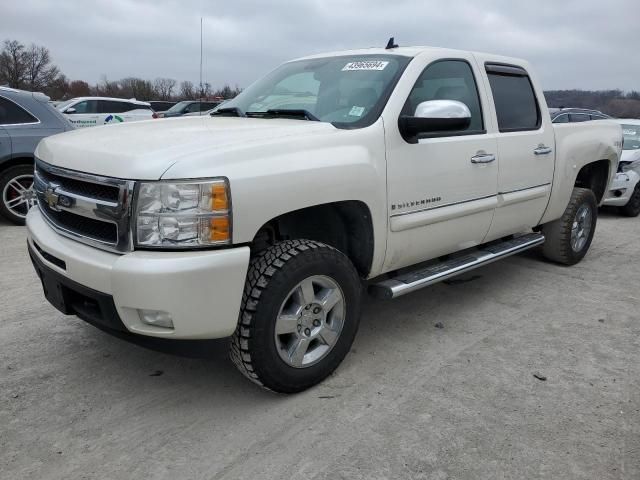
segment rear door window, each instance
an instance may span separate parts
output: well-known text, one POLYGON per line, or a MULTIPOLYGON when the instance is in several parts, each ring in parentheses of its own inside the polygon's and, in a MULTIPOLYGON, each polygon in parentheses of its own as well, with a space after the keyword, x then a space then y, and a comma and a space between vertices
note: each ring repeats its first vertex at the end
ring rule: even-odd
POLYGON ((578 113, 574 113, 570 114, 570 121, 573 123, 581 122, 585 122, 590 120, 590 116, 588 114, 578 113))
POLYGON ((7 125, 22 124, 37 123, 39 120, 29 113, 24 109, 15 103, 0 96, 0 125, 7 125))
POLYGON ((486 68, 494 100, 500 132, 535 130, 541 127, 541 119, 540 110, 531 81, 526 71, 520 67, 494 64, 487 64, 486 68))

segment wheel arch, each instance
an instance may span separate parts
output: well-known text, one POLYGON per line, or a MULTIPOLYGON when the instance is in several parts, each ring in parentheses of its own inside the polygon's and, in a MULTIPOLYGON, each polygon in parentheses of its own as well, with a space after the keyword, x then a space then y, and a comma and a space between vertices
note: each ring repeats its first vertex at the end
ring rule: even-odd
POLYGON ((604 199, 611 175, 612 163, 607 159, 602 159, 587 164, 582 167, 578 173, 574 186, 577 187, 590 189, 596 197, 597 203, 600 204, 604 199))
POLYGON ((20 165, 34 165, 34 157, 24 156, 19 157, 11 158, 1 163, 0 164, 0 173, 12 167, 20 165))
POLYGON ((374 254, 374 234, 372 217, 370 209, 364 202, 356 200, 347 200, 311 206, 285 213, 266 222, 259 228, 251 243, 252 255, 279 241, 298 239, 315 240, 331 246, 343 252, 351 261, 360 275, 365 278, 371 271, 374 254))

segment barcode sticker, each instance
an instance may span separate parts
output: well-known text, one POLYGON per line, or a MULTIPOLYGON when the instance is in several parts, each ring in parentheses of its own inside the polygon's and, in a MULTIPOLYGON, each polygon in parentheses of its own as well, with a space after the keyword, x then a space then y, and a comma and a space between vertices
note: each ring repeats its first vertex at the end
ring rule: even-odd
POLYGON ((342 68, 342 71, 380 71, 385 69, 389 62, 387 61, 357 61, 348 63, 342 68))

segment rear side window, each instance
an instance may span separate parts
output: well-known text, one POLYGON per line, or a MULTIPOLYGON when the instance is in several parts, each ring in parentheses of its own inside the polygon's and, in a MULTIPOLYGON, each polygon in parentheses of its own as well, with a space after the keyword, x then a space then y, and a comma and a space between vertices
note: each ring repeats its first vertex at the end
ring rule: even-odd
POLYGON ((540 111, 532 84, 528 75, 524 69, 517 67, 487 64, 486 68, 494 100, 500 132, 535 130, 541 126, 541 118, 540 111))
POLYGON ((39 121, 24 109, 13 102, 4 98, 0 97, 0 125, 26 124, 31 123, 36 123, 39 121))
POLYGON ((570 121, 573 123, 581 122, 585 122, 590 120, 590 116, 588 114, 578 113, 572 113, 574 114, 570 114, 570 121))

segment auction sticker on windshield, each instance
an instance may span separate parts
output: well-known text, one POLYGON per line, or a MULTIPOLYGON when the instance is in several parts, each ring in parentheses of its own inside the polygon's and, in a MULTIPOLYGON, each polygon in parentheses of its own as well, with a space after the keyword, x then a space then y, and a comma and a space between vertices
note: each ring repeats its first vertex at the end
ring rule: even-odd
POLYGON ((342 71, 360 71, 364 70, 373 71, 380 71, 385 69, 389 62, 387 61, 358 61, 347 63, 342 69, 342 71))

